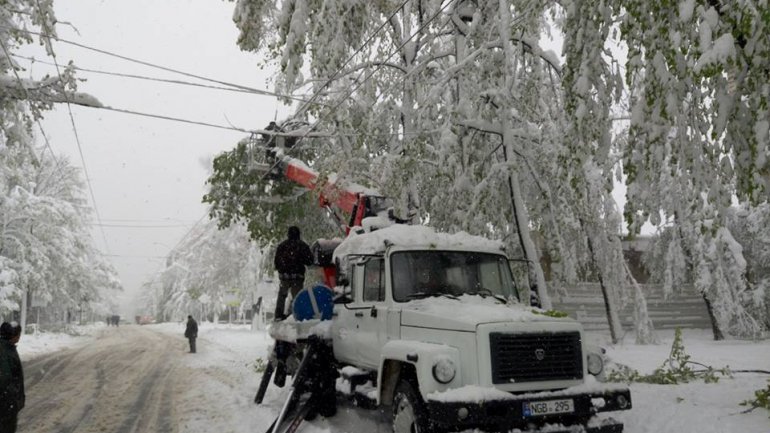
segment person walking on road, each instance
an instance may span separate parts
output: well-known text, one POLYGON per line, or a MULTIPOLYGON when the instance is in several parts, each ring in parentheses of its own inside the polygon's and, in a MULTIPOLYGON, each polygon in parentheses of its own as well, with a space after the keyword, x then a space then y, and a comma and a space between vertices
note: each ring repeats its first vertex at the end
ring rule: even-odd
POLYGON ((312 254, 308 245, 300 239, 300 229, 295 226, 288 227, 287 239, 280 243, 277 248, 274 261, 274 265, 279 275, 279 279, 280 283, 278 296, 276 301, 275 320, 283 320, 286 316, 285 305, 287 297, 290 292, 294 299, 298 293, 303 287, 305 275, 306 267, 313 264, 312 254))
POLYGON ((3 322, 0 326, 0 433, 15 433, 17 428, 18 414, 25 404, 25 398, 23 372, 21 362, 16 347, 21 335, 21 326, 15 322, 3 322))
POLYGON ((188 319, 184 336, 188 339, 190 348, 190 353, 196 353, 196 341, 198 330, 197 322, 196 322, 191 315, 188 315, 188 319))

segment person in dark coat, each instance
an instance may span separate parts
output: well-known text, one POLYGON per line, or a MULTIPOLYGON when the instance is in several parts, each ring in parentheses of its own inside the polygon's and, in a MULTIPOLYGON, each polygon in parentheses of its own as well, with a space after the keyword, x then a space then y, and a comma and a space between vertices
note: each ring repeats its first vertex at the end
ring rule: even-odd
POLYGON ((184 336, 188 339, 190 348, 190 353, 196 353, 196 341, 198 330, 197 322, 196 322, 191 315, 188 315, 188 319, 184 336))
POLYGON ((18 414, 25 404, 25 397, 23 371, 21 363, 16 347, 21 335, 21 326, 15 322, 3 322, 0 326, 0 433, 15 433, 17 428, 18 414))
POLYGON ((288 238, 279 244, 277 248, 274 261, 274 265, 279 275, 279 279, 280 283, 278 296, 276 301, 275 320, 281 320, 286 317, 285 308, 286 299, 290 292, 294 299, 298 293, 303 287, 305 275, 306 267, 313 264, 313 259, 311 251, 307 243, 300 239, 300 229, 294 225, 288 228, 288 238))

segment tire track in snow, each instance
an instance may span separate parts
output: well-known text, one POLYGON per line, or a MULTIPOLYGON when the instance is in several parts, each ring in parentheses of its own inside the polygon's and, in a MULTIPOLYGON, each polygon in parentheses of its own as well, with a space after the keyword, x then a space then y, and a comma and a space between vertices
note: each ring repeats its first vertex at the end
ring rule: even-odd
POLYGON ((24 366, 25 376, 25 383, 28 388, 34 386, 43 379, 51 380, 69 366, 72 361, 71 353, 67 352, 37 359, 24 366))
POLYGON ((38 377, 28 382, 27 393, 27 407, 20 413, 19 432, 95 433, 112 432, 122 433, 141 432, 173 433, 178 430, 174 419, 174 402, 177 384, 185 383, 176 367, 183 354, 178 348, 178 339, 138 327, 128 327, 103 333, 93 343, 78 349, 70 349, 30 363, 29 369, 43 371, 38 377))
POLYGON ((170 380, 171 369, 168 364, 167 356, 155 362, 152 369, 152 373, 144 378, 138 387, 138 392, 136 393, 131 406, 129 412, 133 414, 143 414, 142 417, 128 417, 115 432, 118 433, 131 433, 149 431, 165 432, 170 431, 169 427, 170 421, 164 420, 163 424, 167 426, 165 429, 148 430, 149 426, 158 423, 160 417, 165 415, 160 413, 159 404, 163 403, 164 390, 168 387, 170 380))

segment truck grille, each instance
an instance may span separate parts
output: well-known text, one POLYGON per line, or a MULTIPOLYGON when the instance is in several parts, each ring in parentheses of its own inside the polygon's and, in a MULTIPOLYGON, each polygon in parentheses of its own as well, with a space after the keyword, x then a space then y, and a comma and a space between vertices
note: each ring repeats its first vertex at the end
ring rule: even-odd
POLYGON ((514 383, 557 380, 570 380, 582 378, 582 369, 581 339, 579 332, 523 334, 490 333, 490 342, 492 366, 492 379, 494 384, 514 383))

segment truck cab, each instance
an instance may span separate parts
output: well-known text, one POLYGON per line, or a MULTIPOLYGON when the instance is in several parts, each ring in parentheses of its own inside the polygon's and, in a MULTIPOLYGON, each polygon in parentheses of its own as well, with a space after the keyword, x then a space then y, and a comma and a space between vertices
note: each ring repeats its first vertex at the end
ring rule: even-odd
POLYGON ((372 379, 364 392, 374 405, 391 407, 395 432, 458 431, 473 428, 498 431, 516 428, 532 432, 547 426, 548 431, 573 431, 577 427, 589 432, 622 432, 623 425, 611 418, 596 416, 598 412, 630 409, 630 393, 627 387, 600 383, 592 376, 601 373, 601 355, 588 351, 581 324, 567 317, 557 317, 521 301, 529 298, 529 290, 516 285, 508 258, 501 243, 463 233, 445 234, 423 226, 394 225, 372 231, 354 231, 335 249, 334 258, 338 268, 338 298, 331 326, 331 335, 334 357, 339 364, 372 379))

